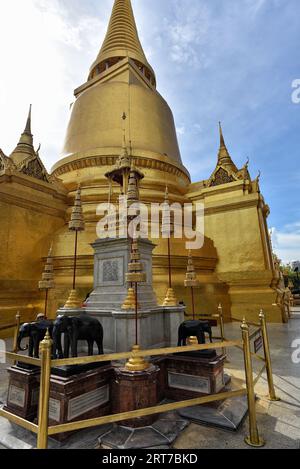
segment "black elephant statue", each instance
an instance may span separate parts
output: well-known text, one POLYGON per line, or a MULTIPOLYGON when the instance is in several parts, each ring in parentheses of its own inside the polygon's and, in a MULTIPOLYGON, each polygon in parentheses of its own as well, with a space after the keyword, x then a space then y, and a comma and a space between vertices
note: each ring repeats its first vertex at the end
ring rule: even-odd
POLYGON ((212 332, 212 327, 210 321, 209 321, 201 320, 203 321, 198 321, 201 323, 203 331, 209 335, 210 344, 211 343, 213 343, 212 332))
POLYGON ((54 356, 60 358, 69 358, 70 348, 71 346, 71 353, 72 357, 77 357, 78 353, 77 348, 79 340, 86 340, 88 344, 88 355, 93 356, 93 348, 95 341, 98 347, 99 355, 103 354, 103 328, 101 324, 98 320, 87 315, 83 315, 76 317, 61 315, 54 321, 53 334, 53 346, 54 356), (62 350, 62 342, 61 344, 62 334, 64 334, 64 350, 62 350))
POLYGON ((212 330, 209 321, 190 320, 192 321, 186 321, 181 324, 178 331, 178 346, 185 346, 188 338, 192 336, 197 337, 199 344, 206 344, 205 333, 209 333, 210 341, 212 344, 212 330))
POLYGON ((40 321, 30 323, 26 323, 21 326, 19 330, 18 338, 17 343, 18 350, 24 351, 28 350, 29 357, 39 358, 39 347, 40 343, 44 338, 48 329, 51 337, 52 337, 53 326, 53 322, 48 320, 38 320, 40 321), (22 342, 24 338, 29 338, 29 342, 26 347, 22 347, 22 342))

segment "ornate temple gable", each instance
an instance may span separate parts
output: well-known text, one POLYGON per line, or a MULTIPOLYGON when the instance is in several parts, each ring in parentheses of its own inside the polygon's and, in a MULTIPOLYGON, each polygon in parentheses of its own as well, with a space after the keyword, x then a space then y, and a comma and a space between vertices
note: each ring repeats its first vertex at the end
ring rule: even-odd
POLYGON ((26 159, 20 166, 18 169, 20 172, 26 175, 40 180, 46 182, 50 182, 48 174, 42 162, 39 157, 38 152, 37 152, 35 156, 36 157, 26 159))
POLYGON ((10 159, 10 158, 5 155, 1 149, 0 150, 0 174, 3 173, 8 170, 16 170, 16 166, 14 164, 10 159))
POLYGON ((217 168, 212 177, 209 184, 209 187, 219 186, 220 185, 229 183, 233 182, 238 179, 229 174, 224 168, 220 167, 218 168, 217 168))

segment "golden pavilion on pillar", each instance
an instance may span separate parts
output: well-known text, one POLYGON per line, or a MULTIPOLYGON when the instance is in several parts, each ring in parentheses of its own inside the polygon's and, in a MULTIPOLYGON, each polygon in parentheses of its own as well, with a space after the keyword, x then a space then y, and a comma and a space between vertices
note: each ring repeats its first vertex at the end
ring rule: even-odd
MULTIPOLYGON (((180 154, 172 111, 157 89, 155 72, 147 60, 139 38, 130 0, 115 0, 105 40, 96 59, 87 74, 87 81, 77 88, 62 151, 49 175, 34 144, 31 126, 31 108, 24 130, 16 147, 9 156, 0 151, 0 324, 9 324, 19 309, 24 321, 34 318, 43 305, 43 296, 37 288, 49 247, 53 241, 54 270, 56 287, 49 297, 49 309, 54 317, 57 308, 65 304, 72 284, 73 264, 73 234, 68 227, 78 183, 81 187, 82 205, 86 228, 78 240, 77 289, 83 299, 93 286, 93 251, 91 244, 96 240, 97 209, 98 203, 107 202, 109 187, 105 175, 113 170, 123 150, 122 143, 125 129, 127 151, 134 164, 145 176, 140 182, 140 199, 147 204, 164 201, 166 185, 168 187, 170 203, 203 203, 205 208, 205 240, 203 248, 193 251, 193 260, 200 286, 195 292, 196 310, 202 313, 215 313, 222 302, 225 317, 254 319, 262 307, 270 321, 281 322, 284 315, 283 307, 277 299, 278 276, 274 265, 267 224, 269 210, 260 191, 259 178, 252 180, 247 165, 238 170, 227 148, 221 126, 218 155, 212 159, 212 173, 209 179, 193 183, 180 154), (127 117, 123 125, 121 118, 125 113, 127 117)), ((177 299, 184 301, 190 309, 190 295, 184 287, 187 260, 186 239, 171 239, 173 286, 177 299)), ((153 261, 154 288, 159 304, 163 304, 168 286, 167 239, 152 239, 156 245, 153 261)))

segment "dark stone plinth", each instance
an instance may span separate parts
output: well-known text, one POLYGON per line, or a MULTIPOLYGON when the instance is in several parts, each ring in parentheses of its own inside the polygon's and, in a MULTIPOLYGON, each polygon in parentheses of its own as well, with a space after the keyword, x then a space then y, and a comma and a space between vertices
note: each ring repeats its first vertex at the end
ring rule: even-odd
POLYGON ((95 370, 101 368, 106 367, 111 365, 111 362, 102 362, 98 363, 92 363, 85 365, 77 365, 67 366, 55 367, 51 369, 51 374, 54 376, 58 376, 66 378, 86 372, 91 370, 95 370))
MULTIPOLYGON (((152 365, 148 370, 141 372, 130 372, 123 368, 115 368, 115 378, 112 387, 112 401, 113 413, 117 414, 118 413, 128 412, 157 405, 159 401, 158 402, 157 384, 159 368, 152 365)), ((151 425, 159 416, 155 415, 153 416, 147 416, 121 422, 121 425, 127 427, 138 428, 151 425)))
POLYGON ((162 402, 163 401, 165 397, 165 393, 167 386, 167 370, 166 366, 167 362, 167 357, 165 356, 160 356, 152 359, 151 361, 153 365, 158 367, 159 369, 157 376, 157 396, 158 402, 162 402))
POLYGON ((215 405, 210 405, 208 406, 204 405, 191 407, 180 410, 179 413, 182 417, 190 420, 195 423, 212 427, 216 427, 232 431, 238 431, 242 423, 248 412, 247 396, 242 396, 240 397, 230 398, 215 405))
POLYGON ((224 355, 211 358, 196 357, 188 355, 177 354, 172 356, 168 356, 166 360, 166 373, 167 385, 165 391, 165 397, 172 400, 179 401, 218 393, 223 391, 225 387, 224 370, 224 363, 226 358, 224 355))
MULTIPOLYGON (((110 366, 102 366, 92 370, 66 377, 51 374, 49 410, 49 424, 54 425, 67 423, 109 415, 111 412, 111 385, 113 374, 113 368, 110 366)), ((63 441, 73 433, 64 433, 56 436, 59 441, 63 441)))
POLYGON ((35 367, 25 368, 17 365, 12 367, 7 370, 9 374, 9 384, 7 400, 7 404, 3 409, 32 422, 37 417, 37 413, 39 397, 39 383, 40 369, 35 367))
POLYGON ((217 353, 216 350, 212 350, 208 349, 208 350, 197 351, 191 352, 185 352, 174 354, 174 356, 183 356, 188 357, 208 359, 212 360, 216 358, 217 357, 217 353))
POLYGON ((175 412, 170 412, 166 414, 162 414, 160 418, 152 425, 144 428, 131 428, 115 425, 108 431, 101 434, 98 440, 102 449, 117 449, 121 450, 128 449, 148 449, 153 448, 168 449, 172 443, 176 440, 179 435, 189 424, 187 420, 182 418, 175 412))

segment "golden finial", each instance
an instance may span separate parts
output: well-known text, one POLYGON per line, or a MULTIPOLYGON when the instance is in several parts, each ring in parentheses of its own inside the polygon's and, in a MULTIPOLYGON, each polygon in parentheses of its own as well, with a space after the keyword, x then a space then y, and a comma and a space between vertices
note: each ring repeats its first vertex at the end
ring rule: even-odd
POLYGON ((259 318, 262 319, 266 318, 265 317, 265 314, 263 310, 264 309, 261 309, 259 314, 259 318))
POLYGON ((244 317, 241 325, 241 329, 244 330, 249 330, 249 326, 247 322, 245 317, 244 317))

